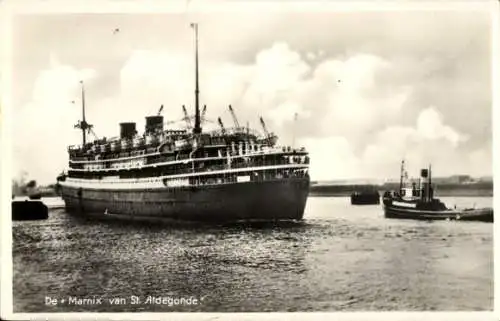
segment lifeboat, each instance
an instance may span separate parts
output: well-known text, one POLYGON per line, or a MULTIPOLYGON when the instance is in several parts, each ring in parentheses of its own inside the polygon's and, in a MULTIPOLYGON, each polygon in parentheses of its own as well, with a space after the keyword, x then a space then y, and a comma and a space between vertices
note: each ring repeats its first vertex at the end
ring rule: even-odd
POLYGON ((136 148, 144 145, 144 139, 141 137, 136 137, 135 139, 134 137, 133 143, 133 147, 136 148))
POLYGON ((153 145, 158 143, 159 142, 159 138, 155 135, 147 135, 145 141, 146 145, 153 145))
POLYGON ((130 146, 130 141, 127 139, 122 139, 121 142, 121 149, 128 149, 130 146))
POLYGON ((175 147, 176 149, 180 149, 190 144, 189 143, 187 140, 183 139, 180 139, 175 141, 175 147))
POLYGON ((113 141, 112 143, 111 141, 110 148, 112 152, 113 150, 113 152, 118 150, 119 149, 119 145, 117 141, 113 141))

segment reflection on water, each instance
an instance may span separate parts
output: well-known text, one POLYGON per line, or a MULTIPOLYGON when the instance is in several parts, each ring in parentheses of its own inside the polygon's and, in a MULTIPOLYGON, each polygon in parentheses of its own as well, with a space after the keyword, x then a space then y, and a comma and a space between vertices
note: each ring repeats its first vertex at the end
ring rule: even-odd
MULTIPOLYGON (((427 222, 385 219, 380 206, 350 206, 347 198, 309 198, 304 222, 299 223, 246 225, 150 224, 87 220, 70 216, 62 210, 52 210, 49 220, 38 222, 14 222, 13 234, 14 284, 14 312, 107 311, 327 311, 352 310, 492 310, 493 287, 492 248, 493 224, 476 222, 427 222), (98 297, 106 298, 119 297, 128 299, 124 306, 111 303, 78 305, 59 304, 55 306, 45 305, 45 296, 61 299, 70 296, 81 298, 98 297), (195 297, 201 302, 196 305, 143 304, 147 296, 195 297), (130 296, 140 297, 142 304, 131 304, 130 296)), ((445 199, 445 203, 474 201, 477 206, 491 206, 491 198, 445 199)))

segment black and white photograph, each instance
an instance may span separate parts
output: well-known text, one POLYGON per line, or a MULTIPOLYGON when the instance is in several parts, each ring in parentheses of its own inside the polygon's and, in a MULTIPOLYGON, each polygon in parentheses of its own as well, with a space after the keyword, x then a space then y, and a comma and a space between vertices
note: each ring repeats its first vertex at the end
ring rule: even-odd
POLYGON ((278 1, 185 1, 145 3, 110 3, 110 7, 86 4, 75 7, 55 1, 4 7, 1 73, 2 223, 2 319, 66 318, 159 319, 177 317, 213 319, 308 318, 308 312, 323 312, 325 320, 340 315, 361 319, 385 318, 384 312, 451 312, 437 318, 494 320, 494 158, 493 129, 498 52, 498 1, 416 3, 393 1, 375 6, 363 3, 278 1))

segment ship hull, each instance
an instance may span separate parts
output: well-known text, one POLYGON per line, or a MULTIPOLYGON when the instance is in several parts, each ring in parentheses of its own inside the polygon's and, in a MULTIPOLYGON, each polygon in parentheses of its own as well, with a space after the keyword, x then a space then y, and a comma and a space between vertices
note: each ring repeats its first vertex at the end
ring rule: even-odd
POLYGON ((493 222, 493 209, 489 208, 479 209, 455 210, 432 211, 411 209, 388 205, 384 205, 384 213, 386 218, 410 219, 419 220, 451 220, 472 221, 493 222))
POLYGON ((189 221, 230 221, 253 220, 302 220, 309 190, 309 178, 290 178, 280 180, 213 185, 156 189, 129 190, 89 189, 61 185, 62 197, 68 212, 82 215, 127 218, 136 220, 156 218, 189 221))

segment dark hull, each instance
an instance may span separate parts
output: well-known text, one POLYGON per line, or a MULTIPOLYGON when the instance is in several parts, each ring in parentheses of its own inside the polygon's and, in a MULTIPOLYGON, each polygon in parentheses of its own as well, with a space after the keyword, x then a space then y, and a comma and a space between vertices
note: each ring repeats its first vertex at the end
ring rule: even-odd
POLYGON ((380 197, 378 193, 374 194, 361 194, 351 195, 351 204, 354 205, 371 205, 380 204, 380 197))
POLYGON ((388 218, 409 219, 422 220, 451 220, 472 221, 493 222, 493 209, 491 208, 478 209, 458 210, 430 211, 410 209, 395 206, 385 205, 384 208, 385 217, 388 218))
POLYGON ((156 218, 189 221, 227 221, 250 220, 300 220, 303 216, 309 189, 309 178, 290 178, 281 180, 187 187, 169 188, 150 190, 108 190, 82 189, 80 193, 77 188, 64 186, 61 189, 67 212, 73 213, 107 217, 113 216, 132 219, 145 219, 156 218))

